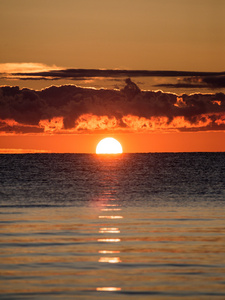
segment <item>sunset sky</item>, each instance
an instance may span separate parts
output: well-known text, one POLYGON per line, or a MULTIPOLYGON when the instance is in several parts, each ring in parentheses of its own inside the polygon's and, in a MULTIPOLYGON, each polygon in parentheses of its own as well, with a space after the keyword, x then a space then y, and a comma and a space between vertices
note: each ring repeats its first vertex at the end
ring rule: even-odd
POLYGON ((98 142, 104 137, 111 136, 118 139, 126 152, 225 151, 225 17, 225 0, 219 0, 47 0, 0 0, 0 11, 1 45, 0 50, 0 85, 7 85, 15 88, 0 88, 0 151, 13 153, 30 152, 76 152, 93 153, 98 142), (168 73, 168 71, 177 71, 177 73, 168 73), (99 90, 100 86, 108 90, 99 90), (151 71, 162 71, 157 74, 151 71))

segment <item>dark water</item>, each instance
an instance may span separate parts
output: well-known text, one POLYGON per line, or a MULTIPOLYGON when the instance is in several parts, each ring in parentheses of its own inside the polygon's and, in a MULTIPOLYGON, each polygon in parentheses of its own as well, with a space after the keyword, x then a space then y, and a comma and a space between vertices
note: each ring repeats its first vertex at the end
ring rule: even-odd
POLYGON ((111 156, 72 154, 40 154, 0 155, 0 236, 0 299, 158 299, 225 299, 225 153, 195 153, 155 154, 126 154, 111 156))

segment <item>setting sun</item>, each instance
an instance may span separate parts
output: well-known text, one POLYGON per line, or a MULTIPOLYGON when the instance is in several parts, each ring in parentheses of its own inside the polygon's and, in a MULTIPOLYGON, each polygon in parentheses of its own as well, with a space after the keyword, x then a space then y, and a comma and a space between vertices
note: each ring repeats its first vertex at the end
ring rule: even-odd
POLYGON ((119 154, 123 152, 121 144, 115 139, 110 137, 109 137, 101 140, 98 144, 96 148, 96 154, 119 154))

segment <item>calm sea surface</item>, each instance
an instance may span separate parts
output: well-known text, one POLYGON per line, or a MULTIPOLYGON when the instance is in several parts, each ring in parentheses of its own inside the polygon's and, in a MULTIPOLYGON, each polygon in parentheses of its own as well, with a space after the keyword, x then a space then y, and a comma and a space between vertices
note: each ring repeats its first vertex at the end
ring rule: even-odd
POLYGON ((125 154, 112 156, 80 154, 40 154, 0 155, 0 299, 6 299, 183 299, 225 299, 225 153, 193 153, 161 154, 125 154))

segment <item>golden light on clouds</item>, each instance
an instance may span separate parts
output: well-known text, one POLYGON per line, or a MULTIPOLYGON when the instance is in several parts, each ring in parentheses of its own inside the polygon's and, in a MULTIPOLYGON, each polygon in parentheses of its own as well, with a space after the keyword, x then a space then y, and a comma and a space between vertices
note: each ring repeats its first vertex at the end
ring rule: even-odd
POLYGON ((26 62, 22 63, 18 63, 14 62, 16 63, 0 63, 0 73, 17 73, 36 72, 43 72, 47 71, 61 69, 55 65, 51 65, 51 66, 41 63, 26 62))

